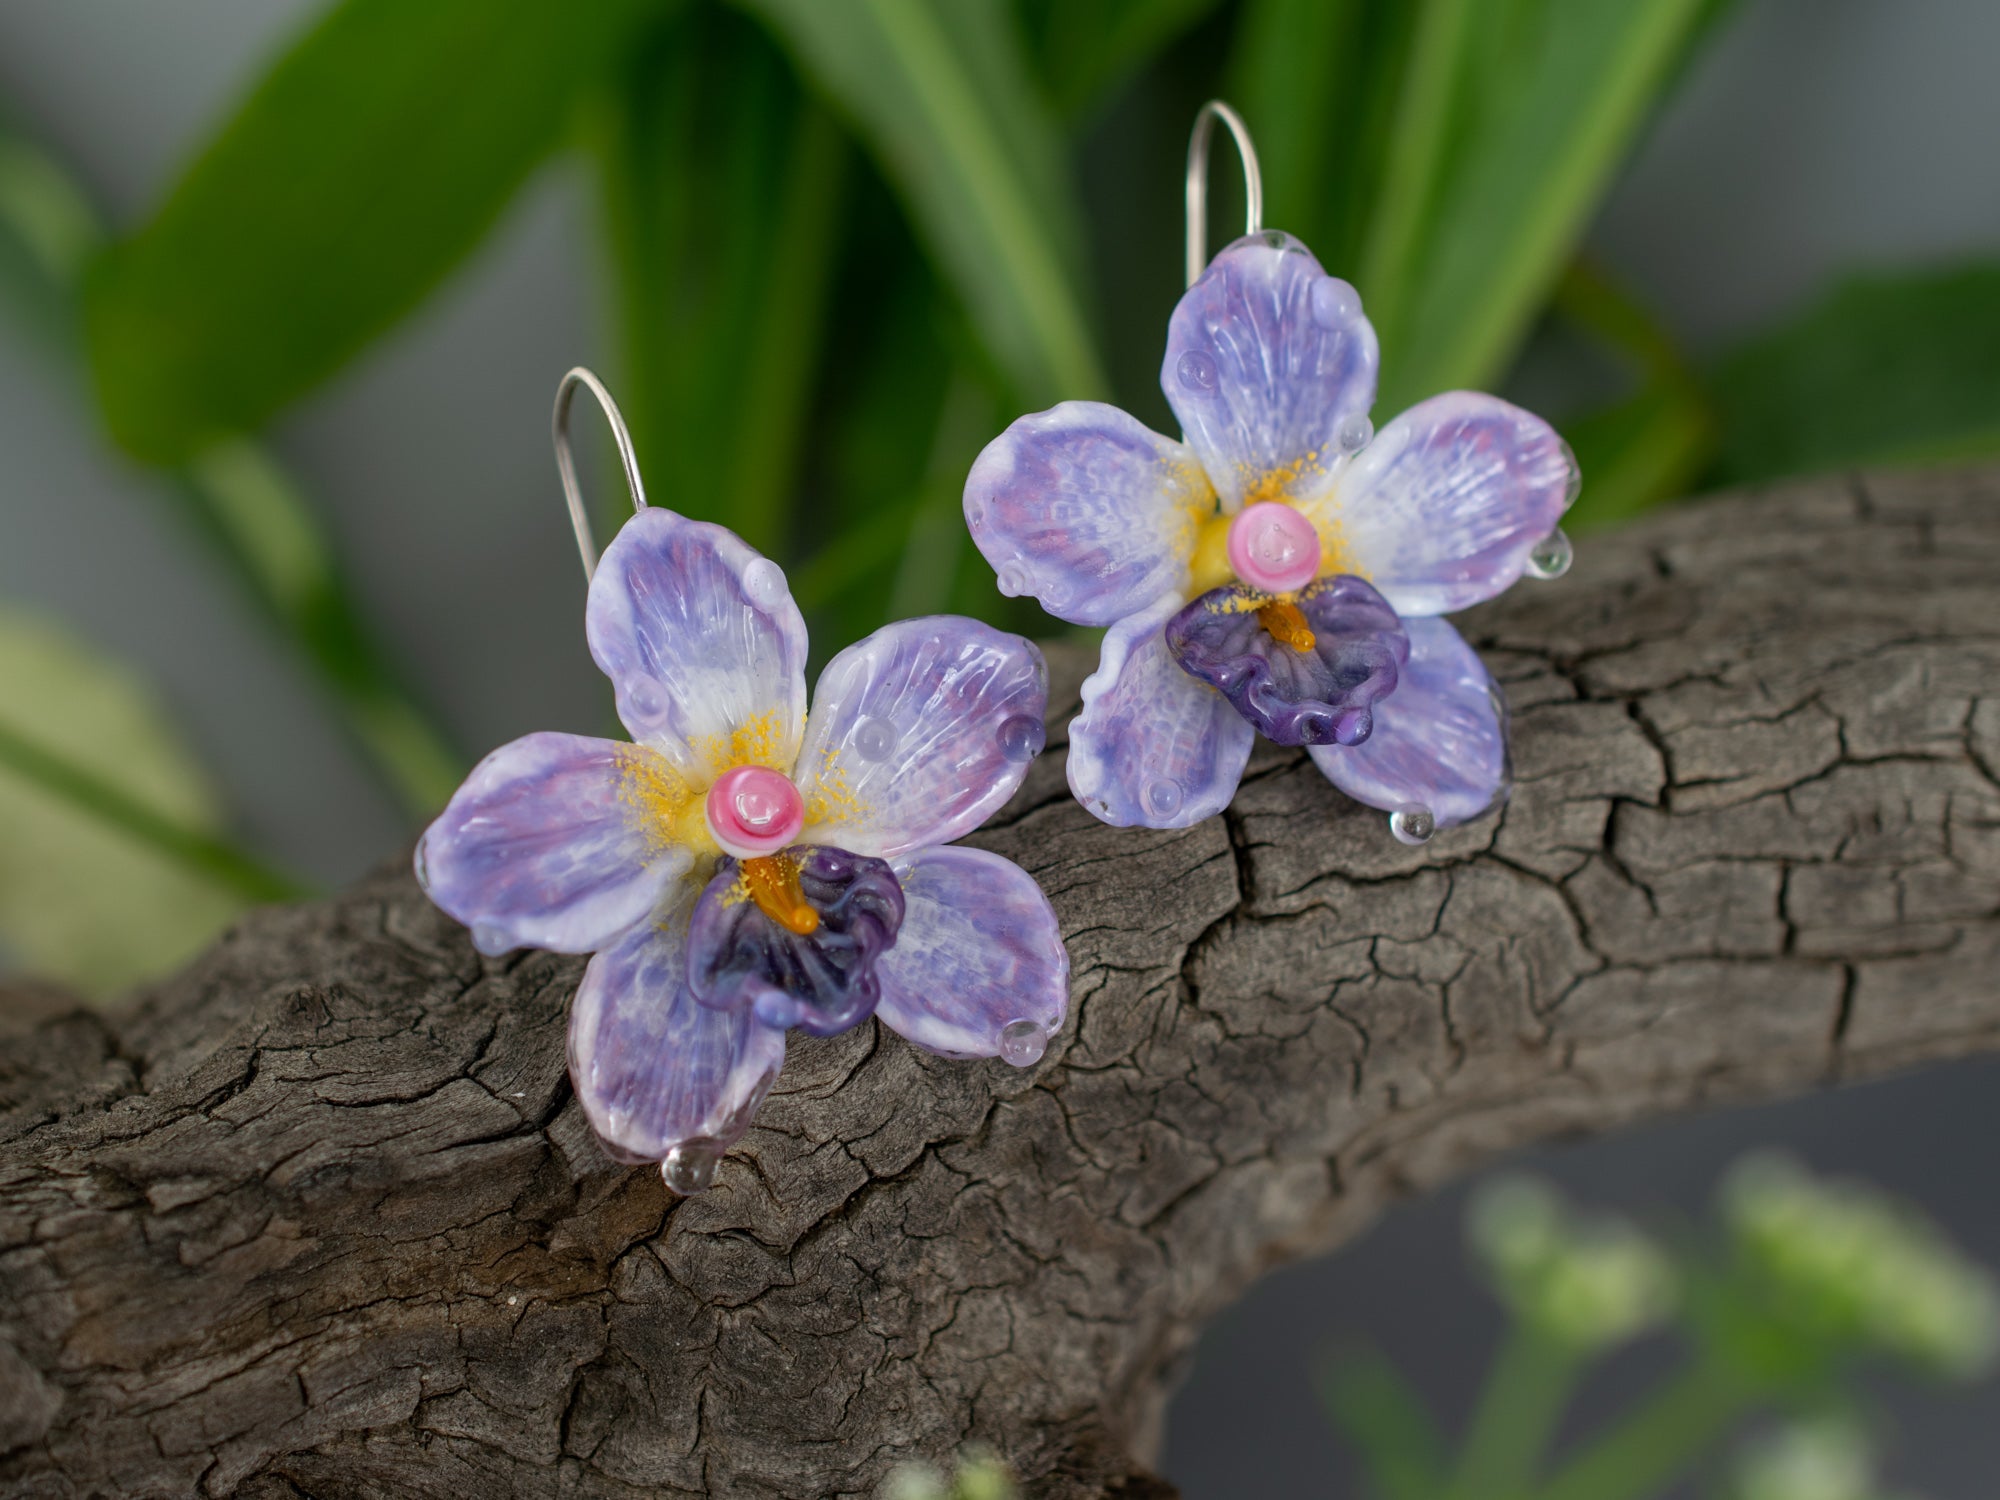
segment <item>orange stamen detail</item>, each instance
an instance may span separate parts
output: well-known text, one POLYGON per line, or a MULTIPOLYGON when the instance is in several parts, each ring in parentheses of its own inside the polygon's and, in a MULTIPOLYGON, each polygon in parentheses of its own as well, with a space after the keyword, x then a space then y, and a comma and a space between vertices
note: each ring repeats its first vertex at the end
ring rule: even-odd
POLYGON ((1285 599, 1278 599, 1259 608, 1257 614, 1260 625, 1278 642, 1300 653, 1311 651, 1315 644, 1315 635, 1304 615, 1295 603, 1285 599))
POLYGON ((796 935, 809 936, 820 926, 820 915, 807 901, 801 888, 798 863, 782 854, 743 860, 740 871, 750 896, 767 916, 796 935))

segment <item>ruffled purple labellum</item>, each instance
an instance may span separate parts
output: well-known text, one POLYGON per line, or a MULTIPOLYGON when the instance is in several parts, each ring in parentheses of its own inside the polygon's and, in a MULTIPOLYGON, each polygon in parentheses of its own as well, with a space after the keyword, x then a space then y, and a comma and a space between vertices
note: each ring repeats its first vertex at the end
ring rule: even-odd
POLYGON ((1253 728, 1279 745, 1358 745, 1373 729, 1372 705, 1393 690, 1410 645, 1396 613, 1370 585, 1356 577, 1336 574, 1291 595, 1272 595, 1238 584, 1215 589, 1186 605, 1167 624, 1164 634, 1168 650, 1185 671, 1219 690, 1253 728))
POLYGON ((849 1029, 873 1013, 880 993, 876 962, 893 945, 906 911, 902 889, 888 862, 822 845, 799 846, 767 858, 739 861, 725 855, 696 904, 689 932, 688 972, 691 990, 700 1004, 719 1009, 749 1008, 767 1025, 825 1037, 849 1029))

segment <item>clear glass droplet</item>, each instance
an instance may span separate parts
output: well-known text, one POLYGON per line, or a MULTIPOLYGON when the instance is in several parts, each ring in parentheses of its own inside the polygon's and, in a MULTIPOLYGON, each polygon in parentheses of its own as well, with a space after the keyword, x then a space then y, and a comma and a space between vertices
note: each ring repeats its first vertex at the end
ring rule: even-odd
POLYGON ((1030 592, 1031 579, 1027 569, 1018 562, 1009 562, 1000 567, 997 574, 997 585, 1000 592, 1007 597, 1020 597, 1030 592))
POLYGON ((1335 744, 1350 747, 1363 743, 1371 737, 1373 725, 1372 713, 1363 707, 1342 711, 1334 721, 1333 732, 1335 744))
POLYGON ((671 1149, 661 1165, 663 1179, 670 1190, 685 1197, 706 1190, 712 1183, 723 1153, 719 1144, 711 1140, 697 1140, 686 1142, 671 1149))
POLYGON ((1008 1023, 1001 1028, 998 1039, 999 1056, 1006 1062, 1017 1067, 1028 1067, 1039 1061, 1045 1054, 1049 1038, 1049 1032, 1037 1022, 1025 1019, 1018 1019, 1008 1023))
POLYGON ((1340 420, 1336 434, 1337 441, 1344 452, 1350 454, 1357 453, 1371 442, 1374 434, 1372 422, 1366 413, 1357 412, 1348 414, 1340 420))
POLYGON ((659 718, 667 708, 667 700, 659 685, 647 678, 640 678, 627 684, 625 697, 627 712, 640 722, 650 722, 659 718))
POLYGON ((507 931, 498 925, 482 923, 475 923, 471 929, 471 940, 476 950, 489 957, 498 957, 512 950, 515 945, 507 931))
POLYGON ((1183 791, 1178 782, 1162 778, 1149 781, 1142 790, 1141 799, 1147 813, 1153 817, 1164 818, 1172 817, 1180 810, 1183 800, 1183 791))
POLYGON ((1559 527, 1535 545, 1529 554, 1525 570, 1535 578, 1546 580, 1558 578, 1568 571, 1573 560, 1573 547, 1565 533, 1559 527))
POLYGON ((1406 845, 1421 845, 1428 842, 1435 833, 1435 819, 1430 809, 1419 805, 1413 805, 1393 811, 1388 822, 1393 836, 1406 845))
POLYGON ((417 842, 413 862, 414 872, 421 889, 428 895, 431 890, 431 885, 427 857, 427 847, 428 833, 417 842))
POLYGON ((1046 740, 1046 731, 1041 719, 1030 715, 1015 715, 1004 721, 997 732, 997 738, 1002 754, 1011 761, 1024 762, 1032 760, 1042 749, 1046 740))
POLYGON ((852 741, 856 754, 866 761, 878 763, 887 759, 895 747, 898 736, 894 724, 882 717, 870 717, 862 720, 855 729, 852 741))
POLYGON ((1313 284, 1310 296, 1310 306, 1314 322, 1324 330, 1336 333, 1346 330, 1358 320, 1361 314, 1360 298, 1351 284, 1337 277, 1326 276, 1313 284))
POLYGON ((1580 494, 1582 483, 1581 468, 1570 445, 1565 441, 1561 441, 1561 448, 1567 464, 1564 504, 1565 510, 1574 503, 1580 494))
POLYGON ((1218 368, 1213 357, 1204 351, 1191 349, 1182 355, 1176 365, 1177 376, 1181 384, 1189 390, 1205 393, 1212 393, 1217 389, 1219 382, 1218 368))
POLYGON ((779 565, 766 558, 757 558, 746 567, 742 576, 742 585, 745 593, 752 603, 764 609, 776 608, 788 595, 787 579, 779 565))
POLYGON ((793 997, 776 988, 765 988, 757 994, 752 1007, 756 1019, 762 1024, 774 1030, 787 1030, 802 1018, 804 1006, 793 997))

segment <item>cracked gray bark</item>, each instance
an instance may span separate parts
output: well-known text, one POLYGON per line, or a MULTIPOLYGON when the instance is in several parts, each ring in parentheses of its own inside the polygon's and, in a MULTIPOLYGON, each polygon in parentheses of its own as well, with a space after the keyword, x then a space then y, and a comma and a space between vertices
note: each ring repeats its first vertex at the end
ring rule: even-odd
POLYGON ((1576 572, 1465 616, 1513 705, 1518 791, 1503 816, 1407 850, 1291 753, 1262 748, 1230 815, 1173 834, 1099 827, 1067 799, 1057 752, 978 841, 1027 865, 1061 913, 1075 963, 1072 1023, 1033 1071, 932 1059, 871 1024, 829 1042, 795 1041, 779 1089, 705 1197, 672 1201, 654 1171, 613 1166, 594 1147, 564 1080, 563 1016, 581 961, 534 953, 483 961, 397 865, 326 903, 254 915, 117 1027, 80 1014, 50 1019, 0 1052, 0 1481, 21 1495, 869 1495, 895 1460, 988 1443, 1043 1497, 1170 1496, 1146 1471, 1168 1378, 1204 1321, 1264 1268, 1355 1235, 1386 1201, 1525 1141, 1967 1053, 2000 1037, 2000 470, 1823 481, 1678 511, 1583 547, 1576 572))

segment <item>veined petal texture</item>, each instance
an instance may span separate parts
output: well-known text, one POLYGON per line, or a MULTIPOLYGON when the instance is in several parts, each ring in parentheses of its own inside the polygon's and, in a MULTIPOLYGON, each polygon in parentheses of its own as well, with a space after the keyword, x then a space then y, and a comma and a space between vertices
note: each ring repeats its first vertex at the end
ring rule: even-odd
POLYGON ((1296 498, 1322 488, 1344 454, 1343 434, 1366 433, 1365 419, 1374 399, 1379 360, 1377 340, 1352 285, 1326 274, 1308 249, 1290 235, 1272 231, 1245 237, 1225 248, 1181 298, 1172 315, 1161 377, 1163 390, 1227 511, 1250 501, 1296 498))
POLYGON ((1458 610, 1498 594, 1520 578, 1533 548, 1553 531, 1576 493, 1576 465, 1567 445, 1544 420, 1488 394, 1453 392, 1426 400, 1389 422, 1339 475, 1331 490, 1301 505, 1348 568, 1367 578, 1402 615, 1433 615, 1458 610))
POLYGON ((983 450, 967 477, 963 509, 974 542, 995 570, 1002 594, 1034 596, 1048 612, 1075 624, 1107 626, 1170 590, 1185 593, 1198 523, 1214 510, 1214 496, 1204 470, 1190 448, 1153 432, 1118 408, 1096 402, 1074 401, 1017 420, 983 450))
POLYGON ((1099 667, 1082 685, 1083 712, 1070 724, 1067 778, 1077 800, 1099 820, 1118 826, 1187 827, 1224 809, 1233 797, 1254 740, 1254 731, 1223 695, 1185 672, 1167 651, 1161 630, 1181 606, 1180 596, 1170 594, 1106 631, 1099 667))
POLYGON ((1186 605, 1166 624, 1164 637, 1171 656, 1186 671, 1219 691, 1258 732, 1280 745, 1358 743, 1371 733, 1373 705, 1397 687, 1398 669, 1409 648, 1398 618, 1381 596, 1359 578, 1335 574, 1281 600, 1239 584, 1215 589, 1186 605), (1278 611, 1290 615, 1289 628, 1299 634, 1289 642, 1275 638, 1266 622, 1278 611))
POLYGON ((687 983, 686 942, 690 893, 659 918, 642 922, 591 960, 571 1009, 568 1062, 576 1094, 590 1124, 612 1153, 626 1161, 662 1161, 677 1148, 704 1148, 711 1161, 746 1130, 784 1062, 785 1034, 761 1024, 749 1012, 712 1009, 696 1002, 687 983))
POLYGON ((1408 807, 1428 808, 1439 828, 1474 820, 1503 798, 1509 785, 1504 701, 1475 650, 1442 618, 1418 618, 1405 621, 1411 652, 1395 692, 1375 707, 1375 731, 1366 742, 1352 747, 1314 746, 1308 753, 1331 782, 1359 802, 1391 812, 1408 807))
POLYGON ((585 629, 593 657, 613 683, 619 715, 636 740, 653 747, 702 786, 728 765, 748 762, 790 772, 802 732, 806 703, 807 631, 781 569, 723 528, 653 507, 632 516, 605 550, 590 586, 585 629))
POLYGON ((822 673, 795 778, 806 801, 806 840, 882 857, 951 841, 974 829, 1011 796, 1043 743, 1048 678, 1041 652, 1028 640, 962 617, 938 616, 893 622, 837 655, 822 673))
POLYGON ((422 837, 415 857, 419 880, 438 907, 471 928, 475 947, 492 955, 526 945, 571 953, 593 951, 647 915, 693 862, 690 851, 669 841, 668 832, 687 795, 683 781, 663 759, 648 747, 545 731, 506 744, 483 759, 422 837))
POLYGON ((801 846, 766 859, 741 862, 724 856, 695 906, 689 930, 687 972, 695 996, 703 1005, 754 1014, 762 1024, 780 1029, 795 1026, 811 1035, 827 1036, 849 1029, 873 1012, 879 992, 875 965, 896 940, 904 915, 903 891, 887 862, 825 846, 801 846), (810 913, 812 928, 804 933, 775 920, 753 894, 757 868, 790 887, 788 905, 810 913))
POLYGON ((1010 860, 983 850, 956 847, 926 850, 895 864, 905 896, 905 919, 894 946, 877 965, 881 989, 876 1016, 918 1046, 950 1056, 1004 1056, 1012 1062, 1033 1062, 1063 1023, 1067 1009, 1069 961, 1055 913, 1034 879, 1010 860))

